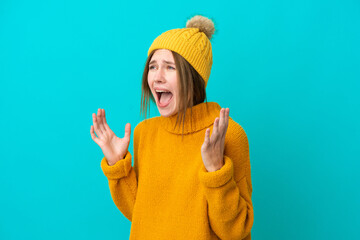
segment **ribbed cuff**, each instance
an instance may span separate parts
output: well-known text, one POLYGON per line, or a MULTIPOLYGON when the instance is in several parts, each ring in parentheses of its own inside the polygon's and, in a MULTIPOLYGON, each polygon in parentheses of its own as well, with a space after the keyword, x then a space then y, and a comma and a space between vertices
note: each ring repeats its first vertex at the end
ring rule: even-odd
POLYGON ((225 156, 224 157, 224 164, 221 169, 218 170, 213 172, 208 172, 203 164, 202 167, 200 171, 199 172, 199 176, 200 182, 202 182, 204 186, 211 188, 215 188, 220 187, 224 185, 229 181, 230 181, 233 176, 233 165, 232 161, 229 157, 225 156))
POLYGON ((120 160, 113 165, 111 166, 109 166, 105 157, 101 160, 101 167, 104 174, 107 178, 112 179, 119 179, 123 177, 127 176, 132 166, 131 165, 131 158, 132 158, 130 153, 129 150, 126 154, 124 159, 120 160))

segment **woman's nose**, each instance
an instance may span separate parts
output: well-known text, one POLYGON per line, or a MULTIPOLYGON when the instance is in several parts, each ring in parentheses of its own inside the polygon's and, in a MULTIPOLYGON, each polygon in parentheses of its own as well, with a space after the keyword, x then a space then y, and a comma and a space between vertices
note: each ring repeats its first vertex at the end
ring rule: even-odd
POLYGON ((164 74, 164 70, 161 68, 159 68, 156 72, 155 77, 155 81, 162 82, 165 80, 164 74))

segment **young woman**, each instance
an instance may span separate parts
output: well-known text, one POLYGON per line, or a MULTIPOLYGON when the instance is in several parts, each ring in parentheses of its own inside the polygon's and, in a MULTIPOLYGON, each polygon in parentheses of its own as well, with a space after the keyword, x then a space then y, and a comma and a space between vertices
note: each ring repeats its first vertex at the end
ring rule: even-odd
POLYGON ((130 139, 130 123, 126 124, 124 138, 118 138, 107 125, 104 109, 98 109, 97 115, 93 112, 93 125, 90 130, 92 139, 99 145, 105 155, 100 164, 108 181, 112 198, 119 210, 132 222, 130 234, 131 239, 251 239, 250 231, 252 227, 254 217, 251 197, 252 191, 248 140, 245 132, 241 126, 229 117, 229 109, 221 108, 216 102, 204 102, 206 98, 205 90, 210 74, 212 63, 211 37, 214 32, 214 24, 210 19, 198 15, 189 20, 185 28, 169 30, 156 38, 149 49, 142 82, 142 98, 141 111, 146 114, 150 99, 155 102, 161 116, 147 119, 139 123, 134 130, 134 163, 132 167, 132 156, 128 150, 130 139))

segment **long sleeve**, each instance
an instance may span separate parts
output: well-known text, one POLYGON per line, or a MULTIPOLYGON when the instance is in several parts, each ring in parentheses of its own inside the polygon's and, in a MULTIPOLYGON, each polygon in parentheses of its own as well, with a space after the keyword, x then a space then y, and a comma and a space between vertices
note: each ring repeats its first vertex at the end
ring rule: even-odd
POLYGON ((122 212, 125 217, 131 221, 132 217, 132 213, 136 197, 137 189, 137 183, 136 174, 131 164, 131 155, 128 151, 124 159, 118 161, 115 165, 111 166, 108 165, 105 156, 101 162, 101 167, 104 173, 108 180, 111 195, 114 202, 118 209, 122 212))
POLYGON ((204 166, 199 173, 199 179, 202 184, 204 193, 208 203, 208 211, 209 221, 212 229, 220 239, 251 239, 250 232, 253 224, 254 216, 252 202, 251 198, 252 190, 250 174, 250 165, 248 141, 245 133, 241 126, 235 123, 231 125, 230 135, 225 144, 224 164, 222 168, 213 172, 208 172, 204 166))
POLYGON ((113 166, 109 166, 105 157, 101 160, 101 167, 104 174, 107 177, 109 185, 111 195, 114 202, 117 207, 123 214, 126 218, 132 221, 132 215, 137 193, 137 176, 136 172, 137 168, 137 163, 136 159, 137 155, 137 144, 136 146, 137 138, 137 132, 135 127, 134 134, 134 159, 134 167, 132 167, 132 156, 129 151, 125 155, 124 159, 120 160, 115 164, 113 166))

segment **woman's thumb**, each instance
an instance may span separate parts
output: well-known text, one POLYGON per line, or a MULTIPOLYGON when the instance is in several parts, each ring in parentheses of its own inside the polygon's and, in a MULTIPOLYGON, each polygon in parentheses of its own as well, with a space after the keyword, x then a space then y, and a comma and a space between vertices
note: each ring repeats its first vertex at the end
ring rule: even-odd
POLYGON ((131 128, 131 124, 129 123, 128 122, 125 126, 125 131, 124 138, 129 138, 130 140, 131 128))

